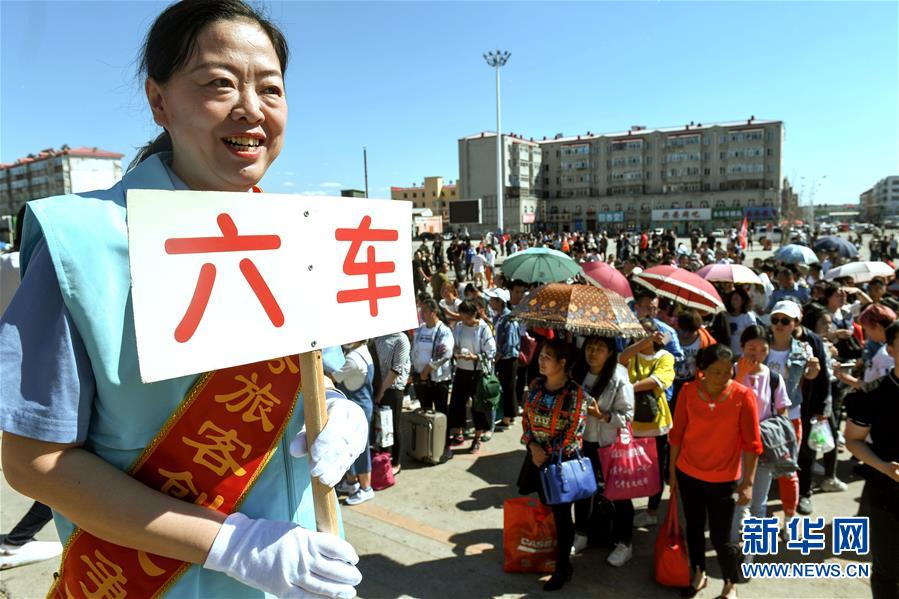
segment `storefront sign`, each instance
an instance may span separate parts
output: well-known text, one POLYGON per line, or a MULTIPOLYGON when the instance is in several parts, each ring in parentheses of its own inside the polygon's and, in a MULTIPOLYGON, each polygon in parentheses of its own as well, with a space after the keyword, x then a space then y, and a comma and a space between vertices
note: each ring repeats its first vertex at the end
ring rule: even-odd
POLYGON ((693 208, 689 209, 662 209, 652 210, 652 222, 667 221, 671 222, 676 221, 707 221, 711 219, 712 210, 708 208, 693 208))

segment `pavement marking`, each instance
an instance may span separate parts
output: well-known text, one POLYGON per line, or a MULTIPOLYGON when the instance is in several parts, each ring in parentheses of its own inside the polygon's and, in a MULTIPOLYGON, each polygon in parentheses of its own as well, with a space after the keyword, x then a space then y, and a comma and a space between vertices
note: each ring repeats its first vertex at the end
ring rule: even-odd
POLYGON ((394 511, 379 507, 369 502, 345 508, 379 520, 385 523, 456 548, 457 544, 449 540, 458 533, 430 526, 419 521, 394 511))

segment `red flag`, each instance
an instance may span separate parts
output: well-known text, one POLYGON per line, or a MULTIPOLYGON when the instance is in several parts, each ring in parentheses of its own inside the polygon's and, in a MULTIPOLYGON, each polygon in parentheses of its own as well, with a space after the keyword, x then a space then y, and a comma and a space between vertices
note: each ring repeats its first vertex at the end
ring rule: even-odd
POLYGON ((748 221, 748 217, 744 216, 741 228, 739 234, 739 240, 742 248, 744 251, 747 247, 747 235, 748 221))

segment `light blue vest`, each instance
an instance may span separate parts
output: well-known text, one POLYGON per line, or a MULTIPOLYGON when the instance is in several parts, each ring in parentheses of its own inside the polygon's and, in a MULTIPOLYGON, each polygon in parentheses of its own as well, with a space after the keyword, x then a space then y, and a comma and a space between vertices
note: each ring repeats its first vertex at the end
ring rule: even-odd
MULTIPOLYGON (((126 220, 126 193, 128 189, 174 189, 159 155, 153 155, 128 173, 111 189, 43 199, 29 203, 21 252, 21 269, 23 277, 36 242, 44 236, 50 253, 64 302, 83 340, 97 386, 85 448, 121 470, 127 470, 168 419, 198 377, 192 376, 146 384, 140 382, 131 299, 126 220)), ((288 452, 289 442, 303 425, 303 405, 300 397, 290 422, 270 462, 238 510, 250 517, 296 522, 309 529, 316 529, 307 459, 293 459, 288 452)), ((195 566, 190 568, 167 593, 166 597, 263 597, 267 594, 247 587, 224 575, 195 566)), ((326 370, 341 368, 344 358, 339 347, 322 351, 326 370)), ((67 539, 73 531, 73 524, 54 512, 60 539, 67 539)))

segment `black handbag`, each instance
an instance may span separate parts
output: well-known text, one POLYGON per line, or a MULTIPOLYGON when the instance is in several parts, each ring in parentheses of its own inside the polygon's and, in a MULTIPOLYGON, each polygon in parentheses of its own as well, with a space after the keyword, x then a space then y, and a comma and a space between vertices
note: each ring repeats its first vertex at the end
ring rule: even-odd
MULTIPOLYGON (((659 399, 653 391, 641 391, 635 393, 634 402, 634 421, 641 423, 650 423, 655 422, 659 412, 659 399)), ((639 366, 639 356, 634 356, 636 361, 635 366, 637 373, 636 377, 638 381, 646 377, 640 375, 639 366)))

